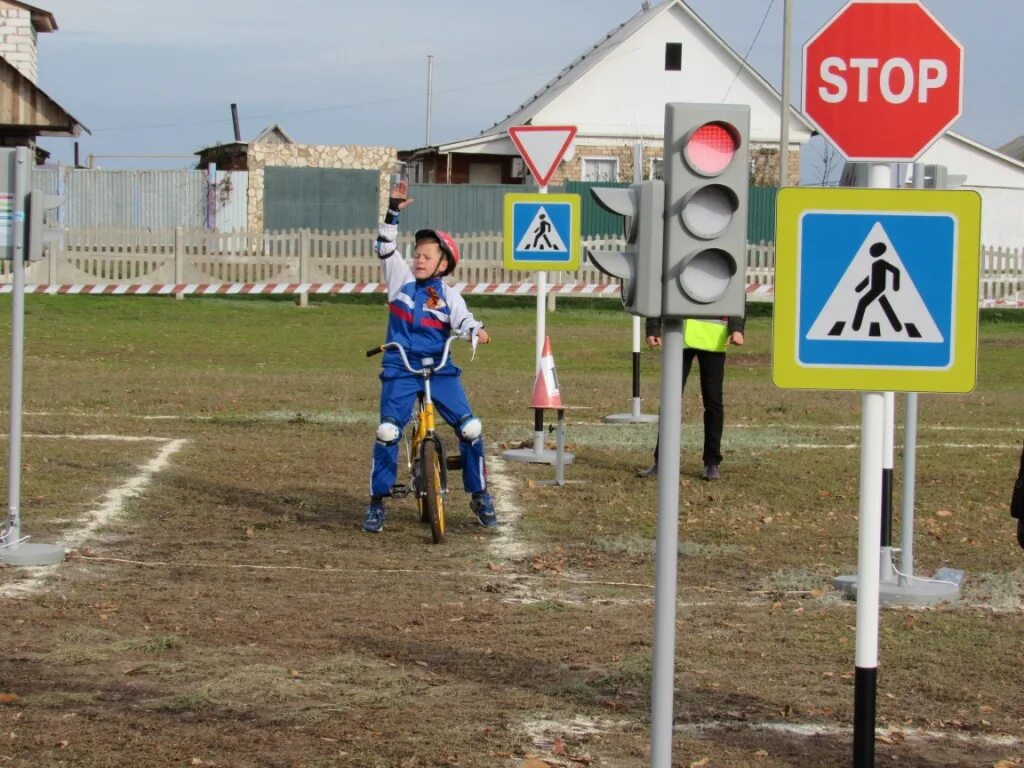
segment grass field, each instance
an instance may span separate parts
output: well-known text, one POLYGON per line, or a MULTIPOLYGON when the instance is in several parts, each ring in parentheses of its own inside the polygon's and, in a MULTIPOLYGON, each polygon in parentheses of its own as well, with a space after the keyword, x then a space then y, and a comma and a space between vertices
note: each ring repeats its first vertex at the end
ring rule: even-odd
MULTIPOLYGON (((363 351, 383 340, 383 298, 351 298, 299 308, 292 301, 32 296, 27 298, 22 532, 71 549, 60 567, 0 569, 5 621, 0 669, 0 763, 16 766, 473 767, 647 766, 656 486, 632 471, 649 463, 655 427, 604 425, 600 416, 629 410, 631 320, 611 303, 562 301, 548 321, 563 402, 573 406, 567 437, 576 458, 564 487, 545 486, 554 469, 502 461, 502 449, 531 443, 535 311, 532 303, 468 298, 495 340, 472 361, 459 349, 466 387, 482 420, 501 525, 494 535, 474 524, 461 488, 451 494, 448 544, 433 547, 409 500, 393 501, 383 535, 361 533, 380 384, 363 351)), ((696 385, 686 391, 681 487, 675 763, 682 766, 842 766, 851 762, 855 607, 831 588, 832 577, 856 572, 860 395, 776 390, 770 382, 771 321, 764 307, 751 307, 746 346, 729 353, 722 481, 700 482, 700 408, 696 385)), ((1024 766, 1024 562, 1007 509, 1024 431, 1024 316, 1006 312, 982 316, 978 389, 964 396, 921 395, 916 505, 915 565, 919 574, 950 566, 965 571, 961 600, 927 610, 885 609, 880 624, 878 764, 921 766, 1024 766)), ((642 362, 645 411, 657 410, 659 355, 646 351, 642 362)), ((10 300, 0 297, 0 340, 9 339, 10 300)), ((6 364, 0 389, 10 391, 6 364)))

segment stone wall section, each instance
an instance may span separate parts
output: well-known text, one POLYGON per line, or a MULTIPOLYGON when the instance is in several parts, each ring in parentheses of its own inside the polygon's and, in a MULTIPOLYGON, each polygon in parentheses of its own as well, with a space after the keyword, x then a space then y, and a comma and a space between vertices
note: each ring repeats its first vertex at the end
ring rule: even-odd
POLYGON ((32 23, 30 11, 0 1, 0 55, 35 85, 37 81, 38 69, 37 60, 37 32, 32 23))
POLYGON ((249 230, 262 231, 264 224, 264 168, 271 167, 314 168, 377 170, 380 174, 380 194, 379 209, 383 211, 388 199, 389 177, 397 167, 397 149, 393 147, 284 144, 270 141, 250 144, 247 154, 248 165, 247 216, 249 230))
MULTIPOLYGON (((751 184, 767 186, 776 186, 779 182, 779 151, 777 145, 752 147, 751 184)), ((800 149, 795 146, 791 146, 788 153, 788 174, 783 186, 797 186, 800 182, 800 149)))

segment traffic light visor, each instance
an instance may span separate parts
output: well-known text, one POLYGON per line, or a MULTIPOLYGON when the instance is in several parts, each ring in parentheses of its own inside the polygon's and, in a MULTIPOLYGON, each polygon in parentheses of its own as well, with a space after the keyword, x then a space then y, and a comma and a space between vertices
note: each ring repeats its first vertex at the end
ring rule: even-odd
POLYGON ((723 122, 709 122, 695 129, 687 138, 683 151, 687 164, 697 173, 707 176, 717 175, 729 166, 741 143, 741 137, 734 126, 723 122))
POLYGON ((724 295, 736 270, 736 264, 732 256, 724 250, 714 248, 698 252, 684 259, 678 275, 678 281, 681 289, 692 301, 704 304, 715 302, 724 295))

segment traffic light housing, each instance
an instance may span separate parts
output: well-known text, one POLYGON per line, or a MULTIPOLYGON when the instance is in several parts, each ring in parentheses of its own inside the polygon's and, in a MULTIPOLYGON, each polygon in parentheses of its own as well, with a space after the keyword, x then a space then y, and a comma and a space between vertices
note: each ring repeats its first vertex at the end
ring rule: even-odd
POLYGON ((664 225, 664 279, 663 316, 675 318, 709 318, 743 314, 745 298, 746 246, 749 182, 749 105, 670 103, 666 105, 664 159, 666 207, 664 225))
POLYGON ((59 242, 63 234, 63 230, 50 225, 46 222, 45 213, 59 208, 65 201, 64 197, 47 194, 39 190, 32 189, 26 199, 28 226, 26 230, 26 257, 28 261, 38 261, 44 258, 44 244, 59 242))
POLYGON ((662 282, 665 197, 664 184, 660 179, 634 184, 627 188, 592 188, 591 193, 598 204, 606 210, 624 217, 625 252, 585 249, 589 260, 603 273, 622 280, 621 297, 624 308, 631 314, 646 317, 660 317, 662 313, 662 282))

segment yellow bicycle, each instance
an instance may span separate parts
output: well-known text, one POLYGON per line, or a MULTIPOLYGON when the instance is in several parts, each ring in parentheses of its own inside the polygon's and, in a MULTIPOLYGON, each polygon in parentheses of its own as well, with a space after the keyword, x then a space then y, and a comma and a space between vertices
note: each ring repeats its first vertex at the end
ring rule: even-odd
POLYGON ((366 353, 368 358, 390 349, 397 351, 407 371, 424 379, 424 390, 419 394, 406 436, 407 466, 411 473, 410 484, 397 484, 390 489, 393 497, 402 498, 412 493, 416 499, 421 521, 429 523, 434 544, 439 544, 445 541, 445 521, 444 506, 448 491, 448 469, 461 469, 461 456, 447 457, 443 443, 435 430, 436 411, 431 396, 431 376, 448 363, 451 343, 462 336, 452 335, 446 341, 440 361, 437 365, 432 357, 423 358, 419 370, 411 365, 403 347, 394 341, 370 349, 366 353))

